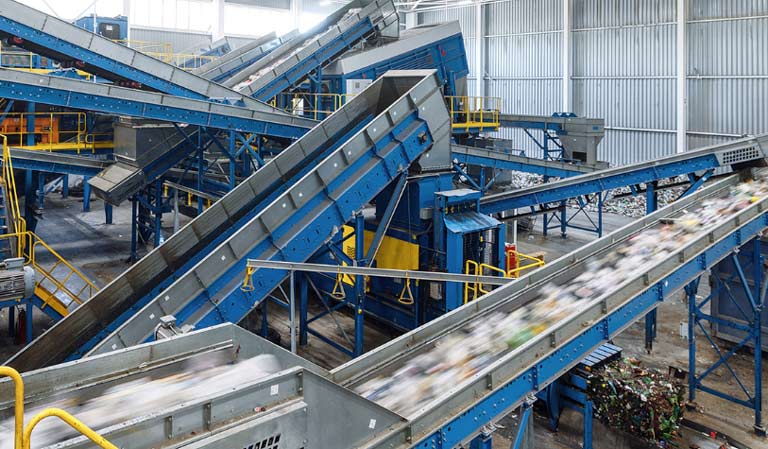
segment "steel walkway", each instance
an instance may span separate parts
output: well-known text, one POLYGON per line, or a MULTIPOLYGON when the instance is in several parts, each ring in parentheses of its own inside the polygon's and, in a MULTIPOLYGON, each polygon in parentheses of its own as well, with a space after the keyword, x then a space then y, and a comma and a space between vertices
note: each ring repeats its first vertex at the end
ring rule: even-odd
MULTIPOLYGON (((202 77, 196 75, 83 29, 79 27, 12 0, 0 0, 0 35, 11 39, 13 44, 61 62, 67 65, 71 64, 81 69, 123 85, 146 88, 168 94, 201 100, 213 100, 225 103, 232 103, 263 112, 276 112, 273 108, 202 77)), ((44 103, 44 99, 37 100, 44 103)))
POLYGON ((314 71, 329 63, 349 49, 363 40, 371 37, 398 22, 397 12, 392 0, 356 0, 342 7, 319 25, 275 50, 271 54, 245 69, 223 84, 234 88, 243 95, 247 95, 262 101, 268 101, 287 89, 300 83, 314 71), (357 12, 352 11, 356 8, 362 8, 357 12))
POLYGON ((223 298, 241 293, 238 287, 248 257, 272 257, 282 260, 304 260, 350 218, 351 214, 371 199, 435 141, 448 141, 450 122, 440 91, 440 82, 433 72, 391 72, 380 79, 278 156, 95 295, 93 299, 54 326, 13 358, 12 365, 27 370, 79 357, 91 350, 144 341, 152 332, 137 317, 159 319, 158 306, 176 315, 179 321, 205 326, 222 321, 237 321, 281 281, 283 275, 266 274, 254 283, 260 288, 242 301, 223 298), (113 332, 116 337, 105 344, 105 339, 113 332))

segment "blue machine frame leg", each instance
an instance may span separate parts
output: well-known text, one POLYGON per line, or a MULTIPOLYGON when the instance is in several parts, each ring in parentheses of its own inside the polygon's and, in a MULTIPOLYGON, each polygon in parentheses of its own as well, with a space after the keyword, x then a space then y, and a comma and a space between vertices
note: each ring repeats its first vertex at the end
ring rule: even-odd
MULTIPOLYGON (((365 276, 356 276, 354 286, 355 316, 355 335, 353 356, 358 357, 363 354, 364 348, 364 322, 365 276)), ((366 265, 365 256, 364 238, 365 226, 364 216, 362 212, 358 212, 355 217, 355 243, 356 259, 359 264, 366 265)))
POLYGON ((525 401, 521 407, 520 422, 516 437, 510 449, 533 449, 534 447, 533 443, 534 437, 532 413, 533 407, 533 401, 525 401))
POLYGON ((762 314, 766 301, 766 290, 768 290, 768 277, 765 276, 766 260, 761 254, 761 238, 756 238, 743 246, 751 245, 753 251, 751 260, 739 257, 740 252, 734 252, 722 262, 730 264, 729 279, 722 279, 713 272, 711 276, 711 294, 701 301, 697 295, 700 278, 696 279, 687 285, 685 289, 688 301, 688 332, 689 354, 688 380, 689 403, 695 400, 697 390, 705 392, 753 410, 755 419, 753 429, 758 436, 766 436, 766 430, 762 423, 762 346, 762 314), (753 345, 754 363, 754 388, 751 393, 745 380, 731 367, 731 360, 738 350, 748 345, 753 345), (725 367, 741 391, 738 396, 718 390, 703 384, 704 380, 719 367, 725 367), (697 329, 716 353, 718 360, 697 375, 696 368, 696 333, 697 329), (704 310, 714 299, 717 295, 721 295, 721 301, 731 299, 740 312, 743 319, 732 320, 723 315, 715 316, 704 310), (707 323, 740 332, 740 341, 727 350, 716 342, 707 323), (747 299, 747 308, 739 306, 733 292, 739 289, 747 299), (752 265, 752 280, 748 281, 745 274, 747 263, 752 265))
POLYGON ((83 212, 90 212, 90 202, 91 190, 90 185, 88 182, 89 177, 85 175, 83 185, 83 212))
POLYGON ((12 338, 15 334, 15 313, 16 309, 12 306, 13 307, 9 307, 8 320, 8 336, 12 338))
MULTIPOLYGON (((645 347, 647 352, 650 353, 653 348, 653 341, 655 340, 657 333, 657 311, 655 308, 645 316, 645 347)), ((658 209, 658 195, 657 191, 658 183, 655 181, 646 185, 646 214, 650 214, 654 212, 658 209)))
POLYGON ((69 176, 70 175, 66 174, 62 176, 62 197, 63 199, 67 199, 69 195, 69 176))
POLYGON ((113 206, 110 204, 105 202, 104 206, 105 216, 105 220, 106 224, 113 224, 113 206))

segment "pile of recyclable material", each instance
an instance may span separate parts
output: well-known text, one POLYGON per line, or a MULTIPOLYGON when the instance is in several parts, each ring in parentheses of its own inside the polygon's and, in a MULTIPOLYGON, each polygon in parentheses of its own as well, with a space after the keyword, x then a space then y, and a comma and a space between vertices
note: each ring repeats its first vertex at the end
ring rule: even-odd
MULTIPOLYGON (((232 364, 227 364, 223 354, 211 355, 206 359, 189 361, 178 373, 164 377, 140 376, 128 382, 107 388, 89 397, 73 397, 61 399, 26 408, 24 422, 28 423, 35 415, 47 408, 52 407, 63 409, 94 430, 99 430, 166 409, 206 396, 223 393, 280 371, 281 367, 276 357, 267 354, 258 356, 232 364)), ((60 420, 46 419, 35 427, 33 447, 43 447, 77 437, 78 433, 60 420)), ((0 421, 0 449, 12 449, 14 440, 14 417, 0 421)))
POLYGON ((617 289, 621 282, 665 260, 675 251, 719 223, 753 203, 768 196, 768 184, 764 178, 756 181, 737 184, 724 196, 702 200, 698 209, 686 211, 675 217, 629 238, 612 251, 590 259, 584 272, 560 285, 551 282, 541 287, 537 298, 525 306, 510 312, 494 312, 473 321, 464 328, 449 334, 436 341, 433 348, 416 356, 390 375, 376 377, 358 386, 355 390, 365 397, 405 416, 409 416, 480 371, 502 355, 519 347, 557 323, 578 313, 591 301, 617 289))
POLYGON ((669 441, 674 440, 678 435, 678 430, 683 417, 685 397, 685 387, 659 371, 642 367, 639 361, 634 358, 614 362, 591 373, 588 380, 587 393, 594 405, 594 416, 606 425, 616 428, 665 447, 669 441))

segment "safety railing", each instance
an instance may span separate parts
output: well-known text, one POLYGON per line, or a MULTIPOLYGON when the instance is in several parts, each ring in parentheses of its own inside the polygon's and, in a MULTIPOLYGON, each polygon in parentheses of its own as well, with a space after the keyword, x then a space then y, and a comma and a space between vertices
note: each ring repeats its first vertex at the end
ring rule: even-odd
POLYGON ((6 136, 0 135, 3 143, 2 162, 2 186, 4 190, 9 222, 9 232, 0 236, 0 241, 5 240, 10 241, 8 246, 15 249, 17 257, 24 257, 26 265, 31 265, 40 276, 35 285, 36 294, 47 304, 57 307, 59 313, 66 313, 66 309, 73 303, 80 305, 95 294, 98 289, 88 278, 34 233, 26 229, 26 223, 21 214, 10 152, 6 136), (49 262, 37 256, 42 252, 49 254, 49 262), (51 304, 54 300, 58 304, 51 304))
POLYGON ((0 132, 8 137, 10 145, 24 149, 46 151, 72 150, 93 152, 98 149, 112 144, 106 140, 111 136, 104 133, 88 133, 87 115, 82 112, 48 112, 44 113, 8 113, 0 124, 0 132))
POLYGON ((316 120, 323 120, 342 106, 345 100, 344 95, 334 94, 286 93, 281 93, 271 101, 272 106, 287 112, 291 114, 316 120))
POLYGON ((515 250, 506 251, 507 262, 508 272, 508 277, 513 278, 518 278, 522 272, 528 270, 540 267, 545 265, 545 261, 543 257, 538 257, 521 253, 515 250))
MULTIPOLYGON (((492 276, 494 275, 507 278, 518 278, 522 272, 546 265, 544 259, 521 253, 514 250, 506 250, 506 261, 508 269, 504 270, 491 264, 481 263, 471 260, 465 261, 465 274, 472 276, 492 276)), ((492 289, 486 289, 482 283, 478 281, 476 282, 466 282, 464 288, 464 302, 465 304, 476 299, 485 294, 489 293, 492 289)))
MULTIPOLYGON (((14 173, 7 136, 0 134, 0 140, 2 140, 2 159, 0 162, 2 165, 2 176, 0 189, 1 187, 5 193, 4 198, 6 210, 6 217, 8 221, 7 235, 23 235, 26 231, 26 223, 21 213, 18 198, 14 173)), ((23 254, 25 241, 17 236, 11 239, 8 247, 16 249, 15 255, 23 254)))
POLYGON ((473 131, 496 131, 500 126, 500 116, 502 101, 500 97, 449 96, 445 97, 452 120, 452 129, 468 132, 473 131))
POLYGON ((32 433, 37 424, 45 418, 53 416, 57 417, 66 423, 80 434, 85 436, 98 446, 104 449, 118 449, 117 447, 92 429, 67 412, 57 408, 48 408, 35 415, 25 427, 24 424, 24 386, 23 379, 19 373, 13 368, 2 366, 0 369, 0 376, 11 378, 14 384, 14 449, 30 449, 32 433))
POLYGON ((6 50, 4 46, 0 42, 0 66, 7 68, 19 69, 27 71, 32 71, 40 69, 50 69, 54 68, 53 61, 46 57, 38 55, 30 51, 23 50, 16 47, 11 46, 12 50, 6 50))

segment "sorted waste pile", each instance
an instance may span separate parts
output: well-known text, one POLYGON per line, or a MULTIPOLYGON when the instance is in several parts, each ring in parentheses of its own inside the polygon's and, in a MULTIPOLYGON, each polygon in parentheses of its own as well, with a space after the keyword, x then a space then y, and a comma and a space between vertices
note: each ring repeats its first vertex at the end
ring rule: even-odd
POLYGON ((473 321, 465 327, 449 334, 436 341, 433 348, 416 356, 390 375, 376 377, 358 386, 355 390, 363 396, 404 416, 409 416, 454 387, 476 374, 502 355, 520 346, 560 321, 584 309, 587 302, 594 300, 619 287, 619 280, 625 280, 668 258, 674 251, 729 217, 768 195, 768 182, 764 178, 751 182, 745 182, 731 188, 727 195, 703 200, 699 209, 684 212, 671 220, 630 237, 615 250, 590 259, 584 272, 561 286, 551 282, 541 287, 537 298, 527 305, 510 312, 494 312, 473 321))
POLYGON ((594 416, 605 424, 653 442, 663 445, 677 437, 680 423, 683 418, 685 387, 659 371, 642 367, 637 359, 628 359, 611 363, 591 373, 588 380, 587 393, 594 405, 594 416))

